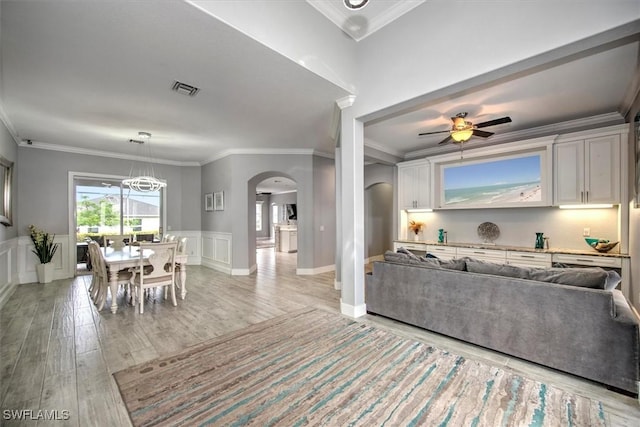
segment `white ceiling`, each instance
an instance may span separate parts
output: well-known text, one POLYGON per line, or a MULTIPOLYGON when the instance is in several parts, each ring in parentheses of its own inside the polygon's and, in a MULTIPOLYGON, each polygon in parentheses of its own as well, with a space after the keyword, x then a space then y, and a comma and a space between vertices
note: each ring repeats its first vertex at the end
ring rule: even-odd
MULTIPOLYGON (((334 151, 335 101, 350 93, 184 1, 143 2, 135 1, 85 2, 15 1, 1 0, 1 47, 0 116, 18 141, 31 140, 36 147, 127 157, 137 154, 135 145, 127 142, 141 131, 152 132, 151 146, 157 160, 182 164, 205 164, 231 150, 253 152, 334 151), (170 91, 176 79, 201 88, 194 98, 170 91)), ((476 123, 510 115, 514 122, 484 129, 497 133, 487 140, 473 138, 468 144, 505 142, 510 135, 540 127, 549 131, 552 124, 601 114, 603 122, 621 122, 630 96, 637 94, 639 45, 637 37, 586 54, 564 59, 526 73, 506 76, 489 85, 454 90, 445 96, 425 96, 426 101, 409 105, 365 123, 365 144, 401 159, 456 148, 451 144, 444 148, 436 146, 446 135, 419 138, 417 133, 447 129, 454 114, 468 111, 468 120, 476 123)), ((346 32, 345 25, 356 18, 367 25, 350 36, 359 40, 417 6, 430 7, 426 1, 371 0, 363 10, 349 13, 340 0, 307 1, 346 32)))
POLYGON ((370 0, 362 9, 354 10, 348 9, 344 4, 344 0, 305 0, 335 24, 356 41, 361 40, 423 3, 426 0, 370 0))

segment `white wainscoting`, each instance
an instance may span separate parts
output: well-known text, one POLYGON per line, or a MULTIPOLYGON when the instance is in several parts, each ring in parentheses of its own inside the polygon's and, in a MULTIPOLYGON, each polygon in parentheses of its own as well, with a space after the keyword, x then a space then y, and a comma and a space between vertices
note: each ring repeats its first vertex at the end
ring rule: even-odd
MULTIPOLYGON (((52 262, 54 265, 54 280, 73 277, 75 273, 75 251, 76 249, 75 236, 61 235, 56 235, 54 240, 59 246, 53 258, 52 262), (74 253, 74 258, 70 259, 70 253, 74 253), (70 252, 72 247, 74 252, 70 252), (71 247, 70 240, 73 245, 71 247)), ((20 284, 27 283, 34 283, 38 281, 36 270, 36 266, 39 262, 38 257, 31 251, 35 248, 29 236, 23 236, 18 238, 17 259, 19 282, 20 284)))
POLYGON ((18 238, 14 238, 6 241, 0 242, 0 307, 1 309, 13 293, 18 283, 17 253, 18 243, 18 238))
POLYGON ((201 265, 229 274, 232 273, 232 233, 212 232, 202 232, 202 240, 201 265))
POLYGON ((202 261, 202 238, 201 240, 202 233, 199 231, 180 231, 170 230, 169 234, 177 236, 178 239, 183 237, 187 237, 187 250, 188 258, 187 265, 200 265, 202 261))

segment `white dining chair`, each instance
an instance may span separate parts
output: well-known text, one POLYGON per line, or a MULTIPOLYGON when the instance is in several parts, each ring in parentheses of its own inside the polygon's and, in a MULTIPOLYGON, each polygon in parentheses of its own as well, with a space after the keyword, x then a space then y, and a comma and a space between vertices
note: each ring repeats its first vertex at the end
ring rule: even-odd
MULTIPOLYGON (((92 268, 93 280, 90 289, 90 295, 97 307, 98 311, 102 310, 106 301, 110 286, 110 278, 104 258, 102 250, 96 242, 89 242, 89 251, 92 261, 92 268)), ((117 272, 117 283, 126 287, 130 286, 133 275, 133 273, 127 270, 122 270, 117 272)), ((116 295, 112 295, 112 298, 116 298, 116 295)))
POLYGON ((122 250, 128 243, 132 242, 132 235, 104 235, 103 237, 104 247, 107 248, 111 246, 114 250, 122 250))
POLYGON ((149 243, 141 242, 139 264, 132 282, 134 289, 132 293, 134 304, 139 303, 139 313, 144 313, 144 308, 145 290, 162 286, 167 286, 171 293, 173 307, 177 305, 175 293, 175 256, 177 248, 177 242, 157 243, 149 243), (144 256, 148 254, 148 258, 144 256))
MULTIPOLYGON (((180 291, 180 298, 183 299, 186 292, 182 292, 182 289, 185 285, 185 283, 182 283, 181 274, 184 270, 185 272, 187 268, 186 262, 182 263, 183 262, 176 262, 176 286, 180 291)), ((178 248, 176 253, 179 255, 187 255, 187 237, 178 237, 178 248)))

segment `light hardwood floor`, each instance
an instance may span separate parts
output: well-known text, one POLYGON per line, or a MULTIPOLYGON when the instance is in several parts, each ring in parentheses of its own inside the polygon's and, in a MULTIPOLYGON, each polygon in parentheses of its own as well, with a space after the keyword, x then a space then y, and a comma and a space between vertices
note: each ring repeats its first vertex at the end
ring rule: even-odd
MULTIPOLYGON (((259 249, 258 254, 258 272, 250 276, 231 276, 198 266, 188 266, 188 295, 174 307, 160 298, 160 293, 152 300, 147 300, 144 314, 140 315, 134 307, 126 305, 121 291, 118 295, 120 309, 114 316, 108 309, 98 313, 87 294, 91 276, 81 276, 44 285, 36 284, 20 285, 0 313, 0 425, 129 426, 130 421, 111 373, 184 348, 267 319, 308 306, 339 313, 340 293, 333 288, 334 274, 329 273, 312 276, 295 276, 296 254, 279 253, 271 249, 259 249), (20 422, 3 420, 5 411, 22 409, 69 411, 69 420, 49 423, 41 422, 20 422)), ((516 371, 530 377, 603 401, 613 426, 640 426, 640 409, 635 399, 610 391, 599 385, 377 316, 368 315, 358 320, 376 325, 412 339, 420 340, 464 356, 516 371)))

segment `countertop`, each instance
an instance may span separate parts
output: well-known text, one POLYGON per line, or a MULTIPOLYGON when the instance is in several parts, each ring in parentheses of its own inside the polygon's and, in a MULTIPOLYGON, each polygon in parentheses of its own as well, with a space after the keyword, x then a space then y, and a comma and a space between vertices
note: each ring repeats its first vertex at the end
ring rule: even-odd
MULTIPOLYGON (((621 258, 629 258, 629 254, 622 254, 618 252, 612 252, 602 253, 595 250, 581 250, 560 248, 540 249, 536 249, 529 247, 525 247, 476 243, 463 243, 453 242, 445 244, 433 241, 399 240, 395 240, 395 242, 401 243, 424 244, 442 246, 481 249, 491 249, 507 251, 513 251, 539 253, 554 254, 559 254, 582 255, 621 258)), ((615 251, 616 247, 612 250, 615 251)))

